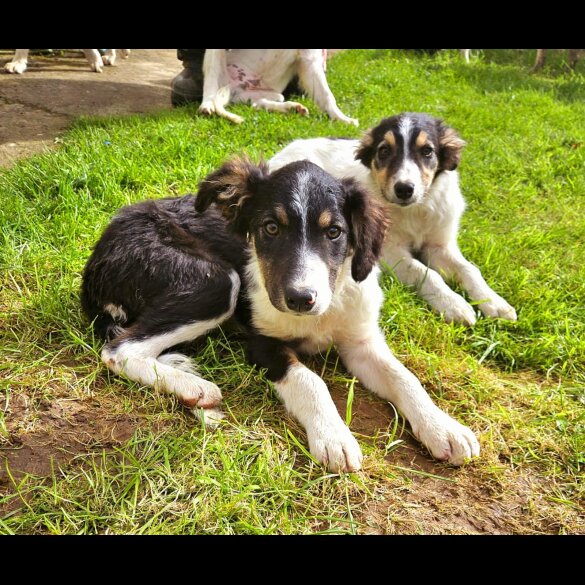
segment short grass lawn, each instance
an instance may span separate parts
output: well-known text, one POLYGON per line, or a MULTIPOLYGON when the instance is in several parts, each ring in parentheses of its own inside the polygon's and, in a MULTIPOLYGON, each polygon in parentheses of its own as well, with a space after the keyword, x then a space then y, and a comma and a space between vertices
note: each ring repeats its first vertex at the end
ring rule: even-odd
POLYGON ((258 112, 245 105, 230 108, 246 118, 241 126, 197 115, 195 107, 164 111, 156 115, 78 120, 56 151, 24 161, 0 175, 0 533, 584 533, 583 499, 585 370, 585 64, 581 60, 574 74, 565 69, 564 56, 554 53, 543 73, 528 74, 535 51, 504 50, 474 51, 468 66, 454 50, 432 56, 399 50, 349 50, 333 56, 328 69, 329 82, 343 112, 360 120, 360 129, 329 121, 308 98, 309 117, 258 112), (392 350, 416 374, 439 405, 478 433, 483 451, 480 459, 457 469, 433 461, 392 406, 371 395, 338 364, 334 348, 307 363, 325 379, 343 416, 347 418, 366 456, 360 473, 333 475, 309 459, 303 429, 288 417, 264 375, 246 364, 240 336, 227 330, 218 331, 189 348, 204 375, 222 387, 226 420, 219 430, 209 433, 171 397, 115 377, 99 361, 100 348, 81 312, 78 297, 82 270, 94 243, 116 210, 127 203, 196 191, 199 180, 236 152, 268 158, 295 137, 354 136, 384 117, 403 111, 422 111, 445 118, 468 142, 459 171, 468 206, 459 235, 463 253, 481 268, 488 282, 519 311, 517 324, 480 318, 473 329, 443 323, 417 296, 386 273, 381 280, 386 299, 380 321, 392 350))

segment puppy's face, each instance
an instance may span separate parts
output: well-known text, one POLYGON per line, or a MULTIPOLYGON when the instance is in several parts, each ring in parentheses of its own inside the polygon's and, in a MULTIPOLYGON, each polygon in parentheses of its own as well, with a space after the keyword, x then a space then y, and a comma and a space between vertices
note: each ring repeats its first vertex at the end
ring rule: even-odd
POLYGON ((461 151, 465 143, 452 128, 445 125, 441 120, 423 114, 413 113, 405 113, 383 120, 365 135, 356 154, 356 158, 369 168, 383 198, 393 204, 405 207, 419 203, 429 191, 437 174, 446 170, 454 170, 460 162, 461 151))
POLYGON ((222 207, 237 233, 246 234, 251 246, 252 260, 249 269, 255 273, 254 277, 264 288, 273 306, 280 311, 302 315, 321 315, 329 309, 345 259, 352 255, 352 277, 359 282, 369 274, 380 252, 386 226, 386 220, 382 207, 354 184, 352 180, 338 181, 319 167, 307 161, 294 162, 268 175, 264 167, 256 167, 248 162, 238 159, 231 161, 203 182, 197 198, 197 209, 202 210, 212 200, 222 207))

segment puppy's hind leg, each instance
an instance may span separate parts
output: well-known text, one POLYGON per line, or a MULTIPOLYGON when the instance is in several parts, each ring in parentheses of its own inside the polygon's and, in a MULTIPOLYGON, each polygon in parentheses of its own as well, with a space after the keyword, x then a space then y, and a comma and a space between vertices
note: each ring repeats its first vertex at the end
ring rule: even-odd
POLYGON ((156 388, 175 395, 182 404, 191 409, 206 409, 205 421, 213 424, 221 415, 215 409, 222 397, 218 386, 199 376, 188 358, 180 354, 162 354, 169 348, 195 339, 214 329, 233 314, 239 291, 240 281, 236 271, 216 275, 214 283, 207 283, 207 297, 201 291, 186 298, 184 294, 176 296, 167 295, 161 302, 147 310, 128 328, 104 347, 101 354, 102 360, 110 370, 142 385, 156 388), (211 284, 214 294, 209 293, 211 284))

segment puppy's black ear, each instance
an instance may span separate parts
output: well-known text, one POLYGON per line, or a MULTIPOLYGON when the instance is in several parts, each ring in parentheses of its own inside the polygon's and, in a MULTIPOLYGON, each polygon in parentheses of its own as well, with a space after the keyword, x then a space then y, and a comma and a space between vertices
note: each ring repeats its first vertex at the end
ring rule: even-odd
POLYGON ((354 251, 352 262, 352 276, 355 281, 361 282, 368 276, 376 263, 381 253, 386 230, 389 224, 389 220, 385 206, 373 196, 363 189, 352 179, 343 179, 342 183, 346 194, 344 209, 345 216, 351 228, 350 241, 354 251))
POLYGON ((259 185, 268 174, 268 168, 266 163, 262 162, 257 166, 245 157, 236 157, 225 163, 221 168, 207 176, 200 184, 195 203, 195 210, 203 213, 213 202, 219 207, 224 217, 234 223, 238 222, 247 203, 254 195, 259 185))
POLYGON ((439 155, 439 171, 443 170, 447 170, 451 171, 456 169, 460 163, 462 150, 466 143, 457 133, 454 129, 446 125, 441 120, 437 120, 440 144, 439 155))
POLYGON ((372 133, 373 129, 369 129, 364 135, 361 140, 355 155, 355 160, 358 160, 369 169, 373 160, 375 155, 374 140, 372 133))

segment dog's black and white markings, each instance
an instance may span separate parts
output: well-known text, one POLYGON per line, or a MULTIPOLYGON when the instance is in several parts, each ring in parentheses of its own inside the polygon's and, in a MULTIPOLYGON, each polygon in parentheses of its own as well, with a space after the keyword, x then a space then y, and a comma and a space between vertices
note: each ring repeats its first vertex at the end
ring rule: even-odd
POLYGON ((421 296, 448 321, 473 325, 477 319, 474 309, 463 297, 453 291, 442 277, 457 280, 485 316, 516 320, 515 309, 488 286, 477 267, 464 258, 457 244, 458 227, 465 205, 459 186, 457 170, 464 142, 453 129, 438 119, 419 113, 404 113, 383 120, 360 140, 335 140, 320 138, 293 141, 269 161, 270 170, 274 170, 295 160, 310 160, 338 178, 352 177, 390 206, 393 227, 388 231, 382 256, 403 283, 415 286, 421 296))
POLYGON ((235 123, 243 122, 242 118, 226 110, 225 106, 230 103, 251 103, 253 107, 278 112, 287 112, 294 111, 304 115, 308 114, 308 109, 298 102, 286 101, 283 93, 292 81, 297 79, 300 86, 330 118, 358 126, 358 121, 343 114, 337 105, 326 78, 326 49, 206 49, 203 65, 204 79, 203 99, 199 111, 205 114, 216 114, 226 118, 235 123))
POLYGON ((456 464, 479 454, 479 444, 472 432, 435 406, 414 375, 395 359, 377 323, 382 300, 377 263, 387 225, 383 206, 350 179, 338 181, 309 161, 292 163, 270 174, 265 166, 236 158, 204 179, 197 195, 141 203, 121 209, 99 240, 85 268, 81 301, 98 334, 109 339, 101 355, 108 368, 141 384, 155 386, 175 394, 188 407, 200 407, 218 417, 219 389, 187 367, 187 357, 162 353, 177 344, 200 336, 233 316, 246 328, 249 360, 265 369, 289 412, 305 426, 311 453, 333 471, 358 470, 363 462, 360 447, 340 417, 323 380, 299 361, 299 354, 326 351, 333 342, 347 368, 372 391, 395 404, 410 422, 415 433, 435 457, 456 464))

